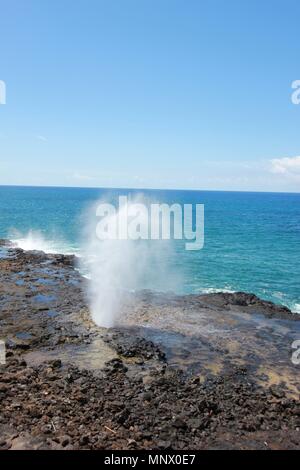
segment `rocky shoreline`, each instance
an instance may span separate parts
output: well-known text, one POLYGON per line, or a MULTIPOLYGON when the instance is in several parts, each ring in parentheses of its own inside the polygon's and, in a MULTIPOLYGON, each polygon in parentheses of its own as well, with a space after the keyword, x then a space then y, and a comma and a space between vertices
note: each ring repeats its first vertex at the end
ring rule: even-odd
POLYGON ((6 365, 0 365, 0 449, 280 449, 300 449, 299 367, 291 363, 291 343, 300 332, 299 316, 280 306, 265 302, 250 294, 216 294, 183 297, 143 292, 127 299, 117 329, 100 329, 92 322, 84 294, 87 281, 78 273, 75 257, 22 251, 3 239, 0 243, 0 337, 6 344, 6 365))

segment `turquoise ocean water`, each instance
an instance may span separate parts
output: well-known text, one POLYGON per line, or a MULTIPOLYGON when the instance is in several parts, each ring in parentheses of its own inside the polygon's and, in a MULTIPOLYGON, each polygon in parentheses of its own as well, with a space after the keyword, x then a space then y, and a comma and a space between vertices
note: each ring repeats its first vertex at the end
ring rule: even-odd
POLYGON ((0 237, 15 240, 25 249, 42 249, 49 251, 81 254, 87 211, 96 201, 128 194, 134 195, 143 193, 149 201, 186 204, 205 204, 205 245, 201 251, 185 251, 183 241, 176 241, 172 259, 167 260, 173 270, 181 273, 180 293, 196 293, 222 291, 240 291, 253 292, 262 298, 283 304, 300 313, 300 194, 228 192, 194 191, 116 190, 70 188, 5 187, 0 187, 0 237))

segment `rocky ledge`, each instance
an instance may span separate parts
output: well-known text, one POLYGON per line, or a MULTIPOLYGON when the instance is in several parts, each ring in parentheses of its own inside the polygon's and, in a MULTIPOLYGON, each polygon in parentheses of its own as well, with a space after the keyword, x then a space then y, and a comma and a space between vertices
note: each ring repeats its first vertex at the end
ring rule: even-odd
POLYGON ((0 365, 0 449, 293 449, 300 448, 299 367, 291 363, 291 342, 300 333, 298 317, 284 308, 263 301, 252 295, 241 293, 182 297, 144 292, 126 300, 118 327, 106 330, 97 327, 91 320, 84 294, 87 282, 74 267, 77 263, 74 257, 22 251, 5 241, 0 241, 0 338, 6 343, 6 364, 0 365))

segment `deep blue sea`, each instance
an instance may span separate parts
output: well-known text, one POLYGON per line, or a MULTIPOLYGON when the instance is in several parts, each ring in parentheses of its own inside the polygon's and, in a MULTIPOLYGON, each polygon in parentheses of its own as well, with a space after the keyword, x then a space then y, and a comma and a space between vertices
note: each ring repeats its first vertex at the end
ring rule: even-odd
POLYGON ((126 190, 114 190, 70 188, 8 187, 0 187, 0 237, 14 240, 25 249, 42 249, 49 251, 82 254, 82 244, 84 240, 84 227, 88 210, 97 200, 131 194, 144 194, 148 199, 156 202, 205 204, 205 247, 199 251, 185 251, 183 241, 175 241, 175 251, 165 251, 165 255, 171 258, 167 261, 175 272, 180 272, 181 280, 178 290, 182 293, 195 293, 225 291, 240 291, 253 292, 262 298, 283 304, 300 313, 300 194, 190 191, 126 190))

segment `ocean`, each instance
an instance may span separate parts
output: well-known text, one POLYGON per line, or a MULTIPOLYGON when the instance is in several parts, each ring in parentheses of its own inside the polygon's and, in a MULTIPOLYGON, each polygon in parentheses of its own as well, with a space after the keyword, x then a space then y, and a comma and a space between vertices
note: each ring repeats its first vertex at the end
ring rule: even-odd
MULTIPOLYGON (((129 195, 133 197, 142 193, 148 201, 185 204, 205 204, 205 241, 203 249, 198 251, 186 251, 182 240, 163 242, 172 245, 172 250, 167 249, 159 252, 162 263, 166 265, 165 278, 170 272, 180 274, 180 282, 172 289, 179 293, 203 293, 223 291, 227 292, 242 291, 254 293, 263 299, 286 305, 293 311, 300 313, 300 194, 281 193, 229 192, 200 191, 104 189, 0 186, 0 238, 9 238, 25 249, 41 249, 47 252, 59 252, 84 256, 83 246, 85 242, 87 218, 90 209, 98 200, 115 199, 120 195, 129 195)), ((147 278, 147 270, 141 274, 139 288, 151 288, 164 291, 164 285, 153 276, 147 278)))

